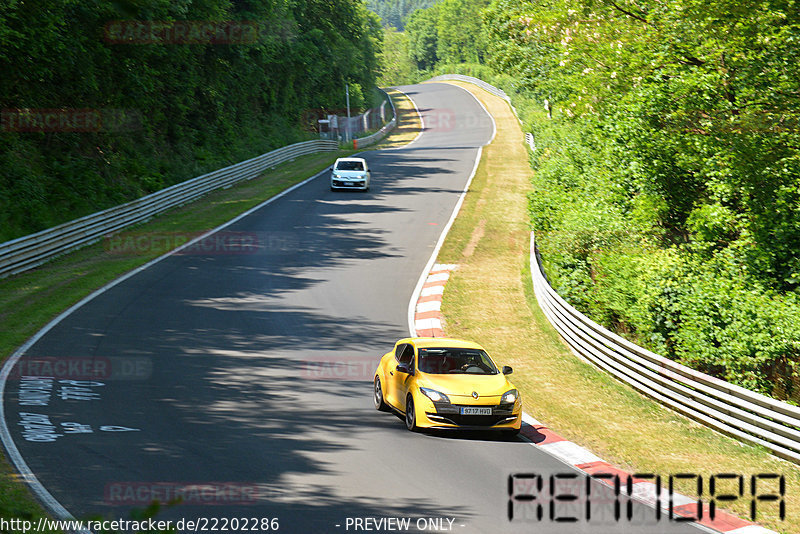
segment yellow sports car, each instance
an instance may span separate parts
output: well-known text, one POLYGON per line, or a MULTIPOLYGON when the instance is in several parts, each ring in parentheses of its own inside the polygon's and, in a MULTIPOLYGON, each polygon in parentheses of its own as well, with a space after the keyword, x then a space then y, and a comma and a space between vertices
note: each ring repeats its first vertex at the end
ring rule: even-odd
POLYGON ((377 409, 383 411, 392 410, 404 416, 408 429, 413 431, 419 428, 451 428, 477 430, 499 430, 511 434, 520 433, 522 402, 518 392, 506 376, 512 373, 511 367, 505 366, 500 370, 482 347, 476 343, 446 338, 406 338, 397 342, 392 350, 382 357, 374 377, 374 402, 377 409))

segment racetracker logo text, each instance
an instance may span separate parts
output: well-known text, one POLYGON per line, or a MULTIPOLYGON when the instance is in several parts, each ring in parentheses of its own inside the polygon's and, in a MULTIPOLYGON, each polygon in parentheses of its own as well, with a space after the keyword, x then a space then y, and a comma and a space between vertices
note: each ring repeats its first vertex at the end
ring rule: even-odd
POLYGON ((307 359, 303 362, 302 371, 302 376, 309 379, 332 380, 372 380, 378 364, 377 358, 369 356, 361 356, 348 358, 320 357, 307 359))
POLYGON ((259 37, 259 27, 257 23, 252 21, 161 21, 139 20, 119 20, 108 22, 104 28, 104 38, 106 43, 116 45, 124 44, 135 45, 245 45, 255 44, 259 37))
POLYGON ((119 109, 77 109, 61 108, 55 109, 19 108, 17 109, 3 109, 0 113, 0 131, 9 132, 22 132, 31 133, 35 132, 70 133, 105 132, 123 132, 140 130, 143 124, 141 113, 135 110, 119 109))
POLYGON ((97 356, 91 357, 69 357, 25 356, 16 363, 8 377, 10 381, 23 379, 27 377, 41 377, 55 379, 86 380, 145 380, 151 378, 153 365, 151 357, 124 357, 120 356, 106 357, 97 356))
POLYGON ((167 503, 197 505, 246 505, 255 503, 260 497, 259 486, 253 483, 231 482, 182 483, 178 482, 113 482, 106 485, 104 493, 105 502, 110 505, 149 505, 155 501, 163 504, 167 503))
MULTIPOLYGON (((107 253, 114 255, 126 255, 130 256, 154 254, 162 254, 191 242, 201 236, 201 232, 124 232, 104 238, 104 247, 107 253)), ((265 244, 255 232, 234 232, 220 231, 202 238, 181 249, 177 254, 186 255, 231 255, 254 254, 265 244)), ((272 245, 271 239, 268 244, 272 245)))

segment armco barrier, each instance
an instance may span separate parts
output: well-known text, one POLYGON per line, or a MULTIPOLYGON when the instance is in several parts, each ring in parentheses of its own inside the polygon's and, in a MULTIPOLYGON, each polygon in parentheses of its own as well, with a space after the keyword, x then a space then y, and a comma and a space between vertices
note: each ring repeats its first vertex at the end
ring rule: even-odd
POLYGON ((503 99, 510 103, 511 103, 511 99, 503 90, 493 86, 480 79, 469 76, 454 74, 443 75, 434 77, 425 81, 434 82, 438 81, 455 80, 474 84, 490 93, 503 99))
POLYGON ((536 249, 533 231, 531 237, 530 262, 534 291, 540 306, 546 316, 575 353, 661 403, 710 427, 739 439, 765 447, 777 456, 800 464, 800 408, 745 389, 694 370, 633 344, 592 321, 563 300, 549 284, 545 276, 536 249))
POLYGON ((323 151, 336 151, 339 143, 329 140, 314 140, 290 145, 222 169, 185 181, 125 204, 102 211, 26 236, 0 244, 0 277, 18 273, 37 266, 54 257, 96 241, 108 234, 148 219, 164 210, 190 202, 216 189, 228 187, 237 182, 257 177, 266 169, 301 156, 323 151))
MULTIPOLYGON (((547 280, 536 248, 534 232, 530 234, 530 260, 532 281, 537 300, 545 315, 576 354, 657 401, 709 427, 741 440, 765 447, 777 456, 800 464, 800 408, 748 390, 689 368, 638 346, 606 329, 579 312, 560 297, 547 280)), ((453 79, 472 83, 510 102, 506 93, 478 79, 459 75, 444 75, 429 81, 453 79)), ((525 139, 533 149, 533 140, 525 139)))
POLYGON ((392 119, 377 132, 361 138, 355 138, 353 146, 354 149, 360 149, 371 145, 385 137, 397 124, 397 120, 396 109, 392 100, 386 92, 381 90, 386 96, 392 108, 392 119))
MULTIPOLYGON (((453 80, 470 83, 479 87, 490 93, 503 99, 508 102, 513 111, 515 116, 522 126, 523 124, 515 107, 514 107, 510 97, 503 90, 491 85, 484 81, 474 77, 455 74, 447 74, 434 77, 425 81, 430 82, 453 80)), ((524 134, 525 142, 533 150, 535 150, 535 142, 533 133, 527 132, 524 134)))
POLYGON ((396 118, 394 118, 378 131, 368 136, 360 138, 354 138, 354 149, 360 149, 369 146, 382 139, 390 131, 396 126, 396 118))

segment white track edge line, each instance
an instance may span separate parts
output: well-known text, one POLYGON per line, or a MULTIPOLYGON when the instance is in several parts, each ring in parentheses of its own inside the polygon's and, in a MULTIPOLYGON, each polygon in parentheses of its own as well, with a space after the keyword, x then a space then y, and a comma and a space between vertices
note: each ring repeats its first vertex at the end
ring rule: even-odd
MULTIPOLYGON (((436 261, 441 248, 459 212, 476 173, 482 157, 483 147, 491 143, 494 138, 494 132, 492 138, 486 143, 478 149, 472 171, 466 183, 452 212, 449 220, 443 229, 431 255, 419 278, 408 305, 408 324, 411 337, 416 337, 416 330, 414 318, 416 305, 427 277, 436 261)), ((494 131, 494 119, 488 112, 485 107, 481 106, 492 121, 494 131)), ((470 92, 462 88, 461 89, 469 93, 470 92)), ((408 97, 413 102, 414 101, 408 97)))

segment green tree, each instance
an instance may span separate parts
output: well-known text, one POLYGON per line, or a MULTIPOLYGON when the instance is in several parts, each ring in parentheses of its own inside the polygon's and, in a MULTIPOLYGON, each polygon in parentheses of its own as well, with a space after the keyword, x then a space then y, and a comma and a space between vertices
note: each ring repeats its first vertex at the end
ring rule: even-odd
POLYGON ((800 329, 794 325, 800 304, 800 169, 799 14, 794 3, 756 2, 745 5, 731 0, 618 1, 570 0, 521 1, 494 0, 483 16, 488 65, 515 82, 506 87, 536 135, 538 149, 533 157, 536 193, 531 196, 531 215, 551 279, 563 296, 605 324, 658 351, 716 375, 764 392, 789 395, 800 356, 800 329), (547 119, 539 103, 546 98, 552 106, 553 120, 547 119))
POLYGON ((383 86, 399 85, 412 83, 417 69, 411 60, 409 52, 409 41, 407 35, 390 26, 384 28, 383 48, 379 57, 381 65, 381 74, 378 80, 378 85, 383 86))
POLYGON ((196 175, 306 137, 301 120, 307 110, 342 107, 342 89, 345 83, 370 89, 375 83, 382 32, 379 19, 359 0, 298 0, 292 3, 215 0, 193 2, 80 0, 53 0, 46 5, 14 0, 0 4, 0 109, 91 109, 107 115, 114 110, 126 110, 135 122, 86 132, 20 132, 4 123, 0 139, 0 242, 129 200, 196 175), (142 43, 109 39, 109 24, 119 27, 171 21, 246 21, 259 30, 249 42, 225 44, 142 43))
POLYGON ((430 70, 435 66, 439 59, 437 55, 438 41, 437 25, 439 14, 438 5, 427 9, 415 11, 411 16, 406 26, 406 32, 408 36, 408 48, 410 57, 420 70, 430 70))
POLYGON ((405 25, 411 15, 418 10, 425 9, 434 5, 441 0, 367 0, 367 4, 368 8, 378 14, 381 19, 382 23, 385 27, 395 27, 401 32, 405 29, 405 25))
POLYGON ((488 0, 443 0, 438 6, 438 17, 436 25, 437 37, 437 56, 443 62, 448 64, 463 63, 477 63, 482 62, 484 54, 482 38, 482 29, 481 10, 488 5, 488 0))

